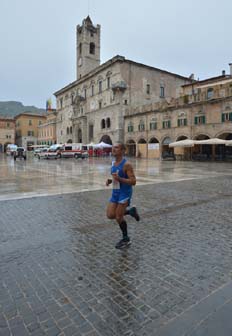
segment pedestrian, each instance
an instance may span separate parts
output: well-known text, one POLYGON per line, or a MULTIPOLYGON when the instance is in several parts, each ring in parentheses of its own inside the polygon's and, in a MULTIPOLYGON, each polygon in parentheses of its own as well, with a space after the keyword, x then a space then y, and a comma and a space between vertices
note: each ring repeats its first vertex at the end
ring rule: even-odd
POLYGON ((111 171, 112 178, 106 180, 106 186, 112 185, 112 195, 109 201, 107 209, 107 217, 110 219, 116 219, 122 232, 122 239, 117 243, 115 247, 119 249, 126 247, 130 245, 130 239, 128 235, 127 227, 127 223, 123 216, 127 215, 131 215, 136 221, 140 221, 140 217, 135 206, 134 206, 127 210, 130 205, 131 200, 132 196, 132 188, 136 183, 136 179, 133 168, 130 162, 124 157, 126 148, 123 143, 117 142, 112 148, 112 155, 115 157, 115 161, 112 162, 111 171))

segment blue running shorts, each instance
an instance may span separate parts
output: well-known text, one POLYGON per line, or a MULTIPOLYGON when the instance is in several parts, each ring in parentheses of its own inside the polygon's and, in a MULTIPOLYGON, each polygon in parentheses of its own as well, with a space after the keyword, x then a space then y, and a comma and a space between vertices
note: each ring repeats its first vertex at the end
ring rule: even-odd
POLYGON ((132 197, 131 193, 127 194, 129 193, 116 192, 114 191, 113 190, 112 195, 109 201, 109 202, 114 203, 124 204, 124 203, 128 202, 128 206, 130 205, 131 197, 132 197))

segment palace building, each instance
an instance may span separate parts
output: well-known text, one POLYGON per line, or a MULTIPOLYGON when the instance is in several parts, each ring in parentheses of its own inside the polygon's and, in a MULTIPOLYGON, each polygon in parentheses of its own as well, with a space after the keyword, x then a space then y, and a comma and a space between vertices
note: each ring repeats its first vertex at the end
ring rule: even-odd
MULTIPOLYGON (((220 76, 200 81, 194 80, 194 76, 186 77, 167 71, 139 63, 118 55, 102 64, 100 62, 100 40, 101 28, 99 24, 95 26, 89 16, 76 29, 76 80, 55 93, 57 105, 56 126, 56 133, 57 143, 73 142, 92 143, 97 143, 101 141, 111 144, 117 141, 124 141, 127 145, 129 155, 150 158, 163 158, 174 155, 188 158, 189 152, 184 148, 171 150, 168 145, 172 142, 184 139, 205 139, 215 137, 226 139, 232 139, 232 67, 230 63, 230 73, 226 74, 224 70, 220 76)), ((196 148, 196 154, 213 154, 223 156, 226 152, 230 153, 230 148, 220 147, 221 146, 196 148)))
POLYGON ((100 65, 100 25, 94 26, 89 16, 76 28, 77 72, 77 79, 55 93, 57 101, 57 142, 81 142, 86 143, 103 141, 110 143, 125 139, 125 116, 128 109, 132 111, 139 106, 143 106, 149 103, 156 103, 164 101, 170 101, 180 95, 183 85, 192 83, 192 79, 126 59, 122 56, 116 56, 104 63, 100 65))

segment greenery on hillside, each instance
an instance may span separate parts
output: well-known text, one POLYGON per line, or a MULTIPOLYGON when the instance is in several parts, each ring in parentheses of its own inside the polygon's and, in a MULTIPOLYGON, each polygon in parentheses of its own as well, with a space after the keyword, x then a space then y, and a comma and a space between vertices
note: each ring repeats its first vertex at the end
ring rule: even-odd
POLYGON ((29 112, 35 114, 46 114, 46 110, 45 109, 41 109, 34 106, 25 106, 20 102, 12 101, 8 101, 6 102, 0 102, 0 116, 10 117, 14 117, 19 114, 25 112, 29 112))

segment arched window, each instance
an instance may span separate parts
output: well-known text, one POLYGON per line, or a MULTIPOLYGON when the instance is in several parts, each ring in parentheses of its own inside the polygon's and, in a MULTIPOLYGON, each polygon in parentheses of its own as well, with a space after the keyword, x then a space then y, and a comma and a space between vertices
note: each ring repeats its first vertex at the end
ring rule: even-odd
POLYGON ((95 45, 92 41, 90 44, 89 53, 94 55, 95 53, 95 45))
POLYGON ((72 134, 72 125, 70 128, 70 134, 72 134))
POLYGON ((82 43, 80 43, 79 46, 79 53, 81 56, 82 52, 82 43))
POLYGON ((109 128, 111 127, 111 123, 110 118, 107 118, 106 121, 106 127, 109 128))
POLYGON ((103 118, 101 121, 101 128, 104 129, 105 127, 105 120, 103 118))
POLYGON ((69 127, 67 127, 66 133, 68 136, 69 132, 69 127))

